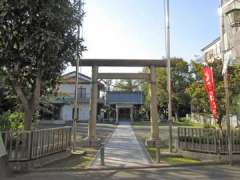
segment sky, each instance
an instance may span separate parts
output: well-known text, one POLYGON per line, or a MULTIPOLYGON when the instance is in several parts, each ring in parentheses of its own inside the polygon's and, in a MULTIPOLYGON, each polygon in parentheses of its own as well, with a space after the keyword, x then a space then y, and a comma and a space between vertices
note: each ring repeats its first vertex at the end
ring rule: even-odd
MULTIPOLYGON (((164 0, 84 0, 85 4, 84 8, 86 15, 84 19, 82 36, 85 40, 85 44, 88 50, 83 54, 83 58, 119 58, 160 59, 165 56, 165 35, 164 30, 165 26, 164 11, 164 0)), ((206 45, 219 36, 218 0, 170 0, 171 47, 171 57, 183 57, 188 62, 197 55, 201 55, 201 49, 206 45)), ((140 72, 141 68, 121 68, 100 68, 100 72, 140 72)), ((91 68, 81 68, 81 73, 91 76, 91 68)), ((74 70, 70 66, 67 71, 74 70)))

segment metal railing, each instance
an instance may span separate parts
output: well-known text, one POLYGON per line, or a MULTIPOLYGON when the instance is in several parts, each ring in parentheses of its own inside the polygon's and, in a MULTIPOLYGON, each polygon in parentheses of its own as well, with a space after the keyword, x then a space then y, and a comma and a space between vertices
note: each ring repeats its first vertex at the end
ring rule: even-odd
MULTIPOLYGON (((60 96, 56 97, 56 98, 55 102, 60 103, 68 104, 72 104, 74 101, 74 96, 64 96, 66 97, 62 96, 63 97, 60 96)), ((88 96, 86 97, 78 96, 78 103, 89 103, 90 101, 90 97, 88 96)))
POLYGON ((15 132, 7 131, 1 132, 2 138, 8 154, 8 160, 11 161, 25 161, 37 159, 53 154, 66 151, 71 148, 71 131, 72 131, 71 127, 64 127, 60 128, 42 129, 37 130, 27 131, 21 131, 15 132))
MULTIPOLYGON (((206 153, 219 154, 227 154, 228 152, 228 141, 227 134, 226 130, 221 131, 221 130, 212 129, 200 128, 185 128, 179 127, 177 132, 178 136, 178 148, 185 151, 190 151, 206 153)), ((233 154, 240 154, 240 130, 233 130, 231 131, 232 141, 232 146, 233 154)))

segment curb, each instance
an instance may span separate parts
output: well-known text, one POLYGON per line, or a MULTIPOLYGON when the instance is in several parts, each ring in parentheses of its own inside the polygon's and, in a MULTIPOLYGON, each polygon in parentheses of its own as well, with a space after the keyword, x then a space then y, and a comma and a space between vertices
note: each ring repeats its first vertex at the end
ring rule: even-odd
POLYGON ((230 164, 227 162, 204 162, 200 163, 193 163, 187 164, 171 165, 161 164, 157 165, 143 166, 138 166, 120 167, 109 167, 87 168, 48 168, 32 169, 28 171, 31 172, 35 172, 33 173, 40 172, 58 172, 63 171, 74 172, 78 172, 97 171, 104 171, 123 170, 131 170, 150 169, 157 169, 172 168, 183 167, 187 167, 191 166, 192 167, 204 166, 219 165, 225 165, 230 164))

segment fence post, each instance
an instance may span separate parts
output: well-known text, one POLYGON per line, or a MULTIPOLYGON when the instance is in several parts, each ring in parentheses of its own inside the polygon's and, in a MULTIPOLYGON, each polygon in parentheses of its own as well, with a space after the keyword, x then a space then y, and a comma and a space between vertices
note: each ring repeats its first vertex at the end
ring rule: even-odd
POLYGON ((218 154, 217 149, 217 138, 218 130, 216 128, 214 131, 214 143, 215 153, 218 154))
POLYGON ((73 147, 71 146, 73 146, 72 137, 71 139, 72 133, 72 129, 71 127, 69 134, 69 146, 73 147))
POLYGON ((180 142, 180 128, 178 126, 177 131, 177 137, 176 148, 176 152, 179 152, 180 142))
POLYGON ((234 149, 234 145, 235 141, 234 143, 235 139, 234 131, 231 129, 230 132, 231 140, 230 138, 231 142, 231 151, 233 155, 234 149))
POLYGON ((221 132, 219 128, 217 131, 217 149, 218 159, 220 162, 221 158, 221 146, 222 148, 221 144, 221 140, 223 137, 223 135, 222 130, 221 132))
POLYGON ((28 136, 28 149, 29 157, 28 157, 30 161, 32 158, 32 142, 33 144, 32 137, 33 139, 32 135, 33 137, 33 132, 31 131, 29 131, 28 136))
POLYGON ((160 140, 156 141, 155 145, 156 147, 156 163, 160 163, 160 141, 158 141, 160 140))
POLYGON ((62 130, 62 134, 61 139, 62 137, 61 141, 62 139, 61 148, 62 152, 64 149, 64 133, 66 129, 64 127, 62 130))
POLYGON ((185 127, 184 130, 184 147, 182 148, 187 149, 187 138, 186 135, 187 137, 186 129, 185 127))
POLYGON ((17 161, 18 160, 19 154, 18 155, 19 151, 19 142, 20 136, 19 131, 17 131, 16 136, 15 148, 14 157, 17 161))
POLYGON ((104 166, 105 165, 104 158, 105 158, 104 155, 105 157, 104 147, 105 149, 104 144, 101 144, 100 152, 100 156, 101 166, 104 166))
POLYGON ((192 142, 191 140, 192 144, 192 150, 194 150, 194 130, 195 129, 191 128, 191 136, 192 140, 191 138, 192 142))

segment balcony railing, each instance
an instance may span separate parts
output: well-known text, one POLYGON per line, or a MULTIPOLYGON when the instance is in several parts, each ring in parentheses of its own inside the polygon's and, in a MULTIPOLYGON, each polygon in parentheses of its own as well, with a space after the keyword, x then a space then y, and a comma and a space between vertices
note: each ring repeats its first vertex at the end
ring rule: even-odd
MULTIPOLYGON (((73 104, 75 100, 74 96, 58 96, 54 101, 55 103, 64 104, 73 104)), ((88 103, 90 102, 90 98, 88 97, 78 97, 78 103, 88 103)))

